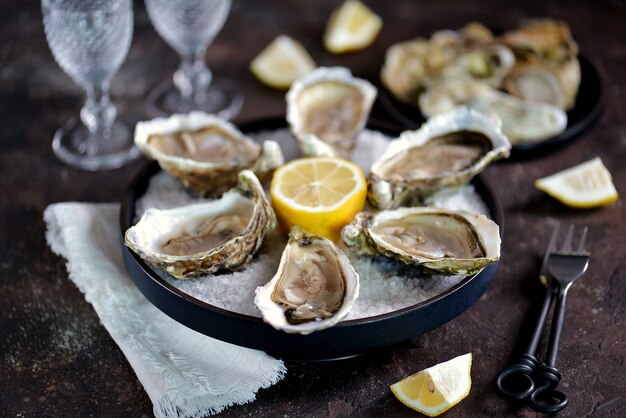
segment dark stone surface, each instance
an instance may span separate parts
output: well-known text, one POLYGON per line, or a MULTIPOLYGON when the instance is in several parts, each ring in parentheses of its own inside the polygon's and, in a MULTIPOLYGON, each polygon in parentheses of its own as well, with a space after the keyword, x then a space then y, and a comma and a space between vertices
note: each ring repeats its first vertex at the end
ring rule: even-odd
MULTIPOLYGON (((599 155, 605 162, 621 195, 626 197, 626 124, 623 111, 626 106, 626 4, 622 1, 515 2, 499 1, 366 1, 384 18, 385 26, 372 48, 340 57, 326 53, 320 42, 326 20, 336 1, 235 1, 229 20, 207 53, 207 61, 215 74, 235 79, 245 94, 245 105, 238 121, 284 113, 284 94, 260 85, 247 70, 250 60, 278 34, 286 33, 301 41, 320 65, 346 65, 360 76, 376 81, 385 50, 392 43, 443 28, 455 28, 472 19, 494 27, 511 27, 528 17, 547 16, 568 20, 585 55, 596 65, 605 83, 606 110, 598 125, 574 145, 534 160, 493 165, 486 173, 505 208, 504 254, 497 278, 480 300, 464 314, 439 329, 411 341, 350 360, 332 363, 290 364, 287 378, 269 389, 260 391, 255 403, 229 408, 221 416, 415 416, 390 393, 388 385, 425 367, 469 351, 474 352, 473 387, 467 399, 444 415, 448 417, 500 416, 537 416, 529 409, 510 404, 497 397, 492 386, 495 374, 508 363, 531 309, 541 301, 541 290, 535 279, 550 219, 590 226, 588 245, 594 251, 588 274, 571 290, 558 365, 563 374, 562 387, 571 401, 560 417, 613 417, 626 415, 626 311, 624 302, 626 285, 626 211, 622 199, 609 207, 587 211, 568 209, 532 187, 535 179, 599 155)), ((0 416, 151 416, 151 404, 131 368, 90 307, 68 278, 63 260, 52 253, 45 242, 42 212, 49 203, 69 200, 99 202, 118 201, 131 176, 144 162, 111 172, 86 173, 64 166, 54 157, 50 145, 54 129, 79 111, 83 98, 81 90, 66 77, 53 60, 44 37, 39 3, 5 0, 0 18, 0 280, 0 416)), ((141 2, 136 3, 135 32, 130 54, 112 84, 112 95, 121 112, 142 117, 145 94, 151 85, 171 75, 179 59, 158 37, 149 24, 141 2)))

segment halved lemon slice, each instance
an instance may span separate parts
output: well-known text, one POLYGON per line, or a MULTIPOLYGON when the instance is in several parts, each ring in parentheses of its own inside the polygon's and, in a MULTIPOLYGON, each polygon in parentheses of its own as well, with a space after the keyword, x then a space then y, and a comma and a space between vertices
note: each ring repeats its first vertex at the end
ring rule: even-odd
POLYGON ((293 226, 298 225, 312 233, 324 236, 334 241, 339 240, 342 227, 351 222, 355 215, 362 210, 366 199, 367 185, 363 172, 357 165, 349 161, 337 158, 326 158, 321 157, 295 159, 277 169, 274 174, 270 189, 272 203, 279 221, 287 231, 293 226))
POLYGON ((348 0, 341 6, 332 13, 325 31, 324 38, 324 45, 329 52, 336 53, 343 53, 362 49, 370 45, 375 39, 383 25, 382 19, 364 4, 357 0, 348 0))
POLYGON ((471 386, 471 378, 470 373, 473 356, 469 353, 423 370, 400 381, 390 386, 396 398, 409 407, 431 417, 438 416, 463 400, 469 393, 471 386))
POLYGON ((607 205, 612 203, 617 200, 618 194, 613 184, 610 173, 604 165, 599 157, 596 158, 535 181, 535 187, 545 192, 566 205, 577 208, 589 208, 607 205))
POLYGON ((310 72, 316 68, 316 64, 303 46, 298 42, 286 35, 280 35, 271 43, 251 62, 250 67, 251 72, 263 83, 268 86, 279 89, 288 89, 295 80, 306 73, 310 72))

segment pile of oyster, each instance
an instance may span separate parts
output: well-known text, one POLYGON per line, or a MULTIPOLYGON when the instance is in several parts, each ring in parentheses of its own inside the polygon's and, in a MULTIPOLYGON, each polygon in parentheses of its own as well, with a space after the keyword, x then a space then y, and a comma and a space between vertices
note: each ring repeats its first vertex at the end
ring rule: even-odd
MULTIPOLYGON (((354 257, 386 257, 433 273, 451 275, 471 275, 499 259, 500 238, 498 225, 483 215, 422 205, 427 197, 442 189, 463 186, 492 161, 509 155, 510 143, 502 132, 499 119, 467 107, 457 107, 427 121, 419 130, 406 132, 390 142, 386 151, 371 167, 369 178, 369 207, 343 229, 342 242, 336 243, 295 226, 291 231, 276 274, 257 290, 254 303, 268 324, 284 332, 306 334, 333 326, 346 317, 359 294, 359 277, 345 252, 351 252, 354 257)), ((276 224, 276 217, 260 180, 283 162, 280 146, 268 140, 260 146, 229 123, 210 115, 193 112, 137 124, 135 139, 138 146, 193 193, 207 197, 199 203, 166 210, 148 209, 137 223, 125 232, 125 243, 143 259, 177 279, 186 279, 223 270, 244 269, 276 224)), ((344 68, 321 68, 297 81, 287 95, 289 124, 304 153, 348 156, 356 137, 364 128, 376 91, 372 85, 353 76, 344 68)))
POLYGON ((528 143, 540 141, 558 134, 565 130, 567 123, 566 111, 574 106, 581 78, 577 45, 566 23, 552 20, 533 20, 516 29, 497 36, 480 23, 471 23, 456 31, 446 30, 435 32, 430 39, 417 39, 396 44, 388 49, 381 75, 384 84, 398 100, 413 106, 418 106, 424 116, 429 117, 448 111, 455 106, 463 104, 484 112, 494 112, 502 121, 502 129, 512 143, 528 143))

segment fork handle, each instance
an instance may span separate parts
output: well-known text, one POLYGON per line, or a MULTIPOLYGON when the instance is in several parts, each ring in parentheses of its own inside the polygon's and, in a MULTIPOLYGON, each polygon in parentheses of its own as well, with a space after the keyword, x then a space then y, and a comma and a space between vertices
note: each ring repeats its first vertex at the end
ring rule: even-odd
POLYGON ((563 325, 568 291, 570 286, 568 285, 560 287, 558 291, 554 314, 549 339, 545 364, 551 367, 555 367, 558 353, 561 332, 563 325))

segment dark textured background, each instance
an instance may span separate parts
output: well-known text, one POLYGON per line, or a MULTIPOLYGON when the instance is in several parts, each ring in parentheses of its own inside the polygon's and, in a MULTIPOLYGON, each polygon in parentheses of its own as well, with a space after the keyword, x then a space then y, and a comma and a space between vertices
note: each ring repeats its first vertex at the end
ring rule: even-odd
MULTIPOLYGON (((221 416, 415 416, 388 391, 388 385, 425 367, 469 351, 474 352, 473 387, 467 399, 444 415, 448 417, 500 416, 536 416, 529 408, 512 406, 495 395, 492 382, 497 371, 507 364, 532 306, 542 300, 536 274, 548 232, 547 223, 555 219, 591 227, 588 247, 594 251, 588 273, 571 291, 558 364, 563 374, 562 388, 569 396, 570 404, 560 417, 614 417, 626 415, 626 212, 622 199, 610 207, 585 211, 566 208, 532 187, 535 179, 599 155, 613 175, 618 191, 626 198, 626 70, 626 2, 620 1, 515 2, 511 1, 366 1, 386 22, 375 44, 365 51, 335 57, 324 51, 320 41, 327 17, 338 1, 270 1, 236 0, 225 27, 209 49, 206 60, 216 75, 233 78, 245 93, 245 105, 238 121, 285 113, 284 94, 261 86, 248 71, 248 64, 255 55, 278 34, 287 33, 302 42, 319 65, 346 65, 360 76, 376 81, 386 48, 393 43, 444 28, 455 28, 470 20, 479 20, 492 27, 511 28, 527 17, 548 16, 569 21, 584 54, 595 64, 604 81, 606 109, 598 125, 579 141, 562 150, 530 161, 498 164, 487 169, 485 177, 493 184, 506 211, 502 265, 492 286, 472 308, 443 327, 411 341, 348 361, 317 364, 290 364, 287 378, 269 389, 260 391, 255 403, 229 408, 221 416)), ((63 260, 51 253, 45 242, 42 212, 49 203, 68 200, 106 202, 119 200, 131 176, 143 165, 143 161, 113 172, 87 173, 68 168, 56 160, 50 145, 55 128, 77 114, 84 98, 81 91, 56 65, 44 39, 39 2, 3 0, 0 18, 0 378, 0 416, 151 416, 151 404, 123 355, 67 276, 63 260)), ((141 117, 147 89, 170 75, 178 64, 177 56, 160 40, 148 22, 142 3, 136 3, 135 32, 130 54, 112 84, 112 96, 121 112, 141 117)))

